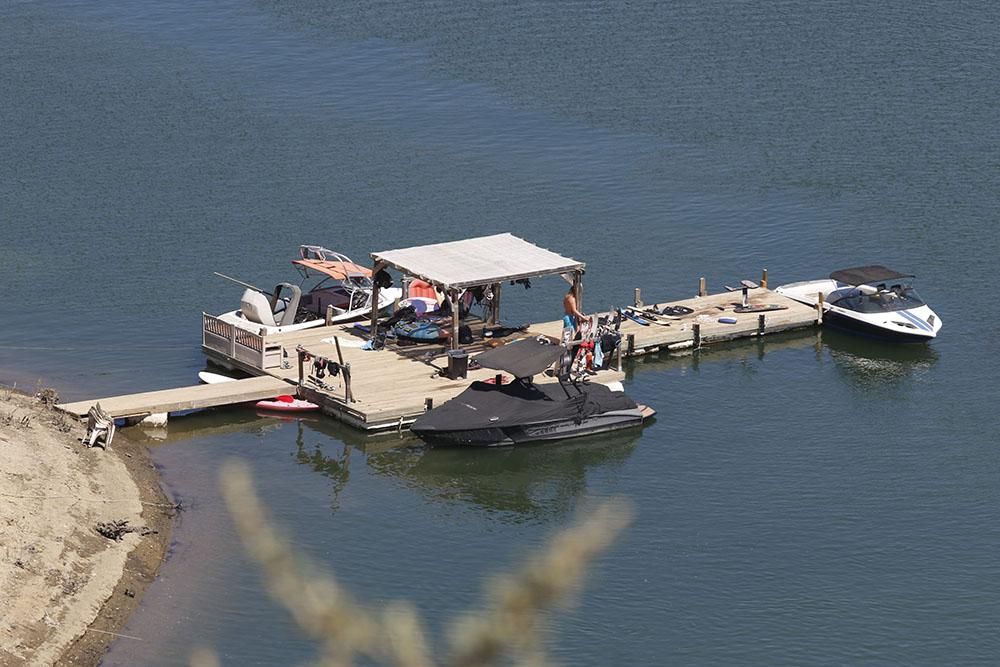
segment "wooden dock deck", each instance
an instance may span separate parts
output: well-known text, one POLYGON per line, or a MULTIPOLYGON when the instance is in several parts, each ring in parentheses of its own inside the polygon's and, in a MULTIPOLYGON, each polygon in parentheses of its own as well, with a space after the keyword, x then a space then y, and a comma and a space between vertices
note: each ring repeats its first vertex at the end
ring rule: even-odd
MULTIPOLYGON (((817 323, 817 312, 814 308, 804 305, 765 288, 758 288, 748 291, 748 304, 753 305, 776 304, 786 309, 764 312, 738 313, 733 309, 741 304, 742 294, 738 291, 693 297, 685 300, 647 304, 641 308, 654 307, 659 310, 666 306, 682 306, 692 309, 692 314, 675 319, 643 326, 629 319, 623 320, 621 328, 625 356, 639 356, 664 350, 694 348, 715 343, 809 327, 817 323), (723 317, 735 319, 736 323, 725 323, 718 321, 723 317)), ((553 322, 531 326, 531 331, 557 337, 562 322, 553 322)))
MULTIPOLYGON (((469 371, 467 380, 450 380, 440 372, 448 365, 443 345, 369 351, 356 347, 363 340, 351 324, 269 336, 266 346, 278 346, 288 363, 286 368, 271 367, 263 371, 296 383, 298 379, 296 350, 300 346, 313 355, 350 364, 353 401, 346 400, 343 378, 326 379, 329 387, 321 387, 311 382, 304 384, 304 397, 323 406, 325 412, 356 427, 368 430, 379 430, 407 424, 424 412, 428 399, 436 406, 460 393, 471 381, 491 379, 497 372, 486 369, 469 371), (343 342, 339 358, 333 337, 343 342)), ((814 326, 817 311, 764 288, 757 288, 748 292, 750 305, 777 304, 786 308, 762 313, 734 313, 734 307, 740 305, 742 296, 739 291, 696 297, 680 301, 656 304, 658 308, 668 305, 686 306, 694 312, 676 320, 643 326, 626 318, 621 325, 623 356, 637 356, 664 350, 692 348, 730 340, 814 326), (736 319, 734 324, 718 322, 721 317, 736 319)), ((204 352, 213 362, 250 373, 262 372, 231 356, 205 347, 204 352)), ((527 331, 509 338, 542 335, 558 339, 562 329, 561 320, 531 325, 527 331)), ((615 370, 604 370, 593 379, 599 382, 621 380, 624 374, 615 370)), ((481 339, 469 351, 474 354, 483 348, 481 339)), ((546 377, 535 381, 552 381, 546 377)))
POLYGON ((106 413, 116 418, 142 417, 151 414, 177 412, 267 399, 283 393, 294 393, 295 386, 280 378, 268 374, 230 382, 215 384, 205 384, 96 399, 57 405, 60 410, 79 417, 85 417, 92 406, 99 402, 106 413))
MULTIPOLYGON (((371 431, 403 427, 424 412, 428 404, 436 406, 460 393, 474 380, 487 380, 497 373, 488 369, 470 370, 466 379, 451 380, 442 372, 448 365, 443 345, 428 345, 371 351, 359 348, 364 339, 353 325, 328 326, 262 337, 243 330, 227 331, 218 320, 207 315, 202 350, 209 359, 220 366, 258 376, 239 382, 199 386, 99 399, 103 408, 119 418, 258 400, 294 390, 299 381, 298 350, 350 366, 352 398, 347 399, 344 375, 324 377, 319 383, 309 378, 311 367, 305 369, 306 380, 299 392, 302 397, 322 405, 323 412, 358 428, 371 431), (334 339, 341 341, 339 355, 334 339)), ((659 308, 668 305, 688 306, 693 312, 677 319, 643 326, 626 318, 621 325, 623 356, 637 356, 659 351, 696 348, 718 342, 814 326, 817 321, 817 311, 762 287, 748 291, 749 304, 778 304, 786 308, 762 313, 735 313, 734 309, 743 297, 739 290, 655 305, 659 308), (722 317, 735 319, 735 323, 719 322, 722 317)), ((530 326, 527 331, 507 339, 543 335, 558 339, 563 326, 560 320, 530 326)), ((82 417, 97 399, 58 406, 65 411, 82 417)), ((592 379, 597 382, 621 380, 625 375, 617 370, 603 370, 592 379)), ((488 343, 477 335, 475 344, 466 348, 474 355, 488 343)), ((538 382, 555 381, 540 376, 538 382)))

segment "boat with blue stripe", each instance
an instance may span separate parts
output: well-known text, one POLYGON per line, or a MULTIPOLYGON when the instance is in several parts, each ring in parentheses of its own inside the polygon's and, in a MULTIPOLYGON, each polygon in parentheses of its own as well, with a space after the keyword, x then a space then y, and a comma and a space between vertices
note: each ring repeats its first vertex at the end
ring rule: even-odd
POLYGON ((941 318, 926 304, 913 287, 914 275, 899 272, 880 265, 869 265, 835 271, 826 279, 799 282, 778 286, 775 291, 794 300, 810 305, 822 303, 824 324, 881 339, 902 342, 925 342, 936 337, 942 326, 941 318))

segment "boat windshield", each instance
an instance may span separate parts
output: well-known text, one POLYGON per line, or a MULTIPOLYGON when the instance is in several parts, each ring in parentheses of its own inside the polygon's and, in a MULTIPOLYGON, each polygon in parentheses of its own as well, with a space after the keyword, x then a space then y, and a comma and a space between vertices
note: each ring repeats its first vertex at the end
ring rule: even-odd
POLYGON ((924 305, 923 301, 912 287, 896 285, 888 289, 883 289, 874 294, 865 294, 861 292, 854 292, 830 304, 861 313, 875 313, 908 310, 924 305))

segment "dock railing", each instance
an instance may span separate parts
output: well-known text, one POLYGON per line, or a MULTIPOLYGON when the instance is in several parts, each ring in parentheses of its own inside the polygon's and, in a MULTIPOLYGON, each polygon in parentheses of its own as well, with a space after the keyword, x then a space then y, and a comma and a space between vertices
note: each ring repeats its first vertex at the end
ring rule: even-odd
POLYGON ((280 367, 282 359, 281 345, 275 344, 268 344, 264 336, 236 326, 209 314, 203 312, 203 340, 202 344, 205 349, 214 351, 255 368, 263 370, 280 367))

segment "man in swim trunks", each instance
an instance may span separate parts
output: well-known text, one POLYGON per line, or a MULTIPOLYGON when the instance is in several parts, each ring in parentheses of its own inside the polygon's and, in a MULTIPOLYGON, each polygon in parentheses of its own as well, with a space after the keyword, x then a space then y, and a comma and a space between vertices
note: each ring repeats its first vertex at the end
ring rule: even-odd
POLYGON ((587 317, 578 309, 576 297, 572 287, 563 298, 564 312, 564 316, 563 320, 564 328, 573 328, 574 332, 579 332, 580 323, 587 317))

